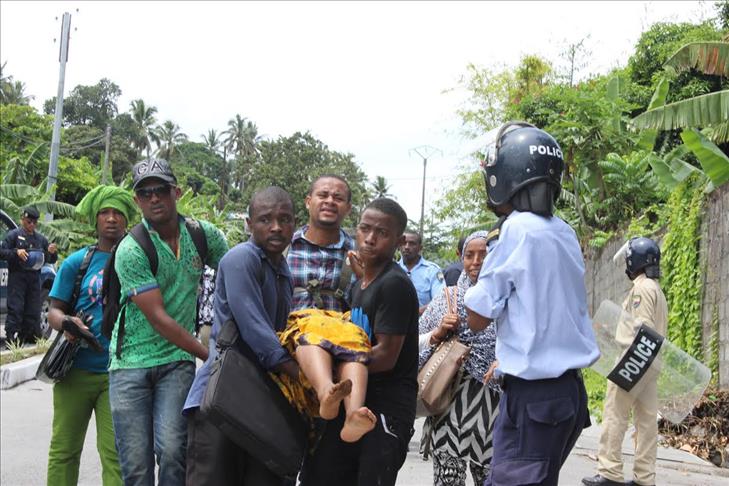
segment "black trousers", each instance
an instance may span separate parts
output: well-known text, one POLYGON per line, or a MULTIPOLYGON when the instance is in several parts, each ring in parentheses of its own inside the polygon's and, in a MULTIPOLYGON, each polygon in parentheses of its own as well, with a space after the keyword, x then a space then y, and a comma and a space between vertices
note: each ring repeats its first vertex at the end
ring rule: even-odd
POLYGON ((193 486, 290 486, 294 483, 276 475, 230 440, 216 427, 206 419, 205 415, 197 408, 188 415, 188 435, 186 465, 186 485, 193 486))
POLYGON ((323 435, 312 455, 307 457, 300 475, 300 486, 395 486, 398 473, 405 460, 410 439, 413 434, 412 421, 406 422, 390 416, 385 416, 374 411, 377 417, 377 426, 355 443, 345 443, 338 437, 345 419, 343 409, 337 418, 326 423, 323 435))
POLYGON ((567 458, 582 430, 590 425, 587 397, 581 374, 579 370, 569 370, 557 379, 525 380, 511 376, 506 376, 503 383, 503 392, 499 405, 499 414, 496 419, 493 435, 494 452, 491 464, 491 472, 484 485, 491 486, 557 485, 561 467, 567 458))
POLYGON ((29 341, 40 335, 40 322, 41 302, 40 271, 32 271, 16 270, 9 272, 8 283, 8 295, 7 302, 8 312, 5 329, 5 333, 8 340, 17 338, 29 341))

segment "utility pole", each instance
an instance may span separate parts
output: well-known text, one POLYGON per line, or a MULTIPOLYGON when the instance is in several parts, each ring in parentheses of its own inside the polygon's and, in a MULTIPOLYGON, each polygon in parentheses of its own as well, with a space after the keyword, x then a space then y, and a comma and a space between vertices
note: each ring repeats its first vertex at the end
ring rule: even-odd
POLYGON ((110 151, 111 133, 111 125, 107 124, 106 128, 105 139, 105 151, 103 167, 102 178, 102 184, 106 184, 109 177, 110 166, 109 155, 110 151))
POLYGON ((423 177, 422 184, 421 207, 421 211, 419 227, 419 233, 421 241, 423 240, 424 224, 424 211, 425 189, 426 175, 427 159, 435 153, 438 152, 442 155, 442 151, 439 149, 431 146, 423 145, 410 150, 409 154, 415 153, 421 157, 423 161, 423 177))
MULTIPOLYGON (((63 99, 65 76, 65 68, 68 57, 71 17, 71 13, 65 12, 62 18, 62 27, 60 40, 59 61, 60 65, 59 78, 54 121, 47 186, 47 190, 50 194, 49 200, 55 201, 55 185, 57 181, 57 177, 58 161, 60 149, 60 131, 63 115, 63 99)), ((47 222, 52 221, 53 217, 53 213, 47 212, 45 218, 47 222)))

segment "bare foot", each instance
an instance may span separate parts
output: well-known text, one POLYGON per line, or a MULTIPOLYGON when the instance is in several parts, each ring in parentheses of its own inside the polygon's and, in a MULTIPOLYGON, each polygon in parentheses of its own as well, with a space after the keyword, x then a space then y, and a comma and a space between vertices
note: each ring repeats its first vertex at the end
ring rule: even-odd
POLYGON ((320 402, 319 413, 322 418, 328 420, 334 419, 339 414, 339 407, 342 400, 351 393, 352 387, 352 381, 348 379, 332 385, 326 392, 323 398, 320 397, 320 402))
POLYGON ((376 416, 366 407, 362 407, 349 413, 346 418, 344 425, 340 433, 340 438, 345 442, 356 442, 365 434, 372 430, 376 424, 376 416))

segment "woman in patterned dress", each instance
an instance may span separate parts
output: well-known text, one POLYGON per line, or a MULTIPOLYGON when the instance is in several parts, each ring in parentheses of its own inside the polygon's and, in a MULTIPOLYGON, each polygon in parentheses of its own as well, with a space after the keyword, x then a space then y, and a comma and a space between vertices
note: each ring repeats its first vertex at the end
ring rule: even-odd
POLYGON ((472 347, 469 356, 464 364, 464 371, 453 402, 442 415, 428 417, 425 422, 421 442, 421 452, 427 460, 428 455, 433 455, 434 485, 465 485, 467 469, 469 465, 475 485, 482 485, 487 475, 492 454, 492 430, 498 410, 499 388, 488 379, 494 368, 496 335, 493 325, 475 335, 468 328, 463 298, 467 290, 476 283, 487 249, 488 232, 478 231, 469 236, 465 241, 462 254, 464 269, 456 285, 445 289, 456 297, 456 314, 449 313, 445 292, 435 296, 419 320, 420 344, 419 366, 423 366, 439 343, 456 331, 461 342, 472 347))

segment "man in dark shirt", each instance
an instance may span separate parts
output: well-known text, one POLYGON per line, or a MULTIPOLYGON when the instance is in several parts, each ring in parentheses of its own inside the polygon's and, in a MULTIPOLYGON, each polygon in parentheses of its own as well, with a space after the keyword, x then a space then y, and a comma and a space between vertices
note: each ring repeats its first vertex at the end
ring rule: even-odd
POLYGON ((209 357, 197 373, 184 407, 188 420, 187 468, 186 483, 194 485, 280 485, 284 481, 226 437, 199 409, 210 376, 211 366, 218 354, 215 343, 224 323, 234 318, 241 337, 254 352, 263 368, 270 371, 283 372, 298 380, 299 366, 280 343, 276 333, 285 329, 292 300, 292 280, 283 252, 290 242, 294 231, 294 214, 293 203, 288 193, 277 187, 269 187, 255 194, 250 202, 248 224, 251 230, 251 239, 232 248, 219 262, 214 305, 214 321, 210 339, 209 357))
POLYGON ((461 257, 465 240, 465 237, 458 238, 459 239, 456 251, 457 255, 457 261, 450 264, 443 270, 443 273, 446 286, 455 286, 463 270, 463 263, 461 257))
POLYGON ((394 251, 403 243, 403 234, 407 221, 406 212, 395 202, 384 197, 371 202, 363 213, 357 228, 358 259, 363 263, 364 276, 354 284, 352 292, 352 322, 373 331, 371 360, 369 364, 369 379, 365 404, 377 417, 377 426, 356 443, 346 443, 338 436, 344 419, 344 413, 327 424, 324 435, 301 477, 301 484, 306 486, 351 485, 394 485, 400 468, 404 462, 413 429, 417 391, 418 343, 418 301, 415 289, 407 274, 393 260, 394 251))
POLYGON ((8 312, 5 329, 7 342, 33 342, 40 334, 41 291, 40 284, 40 269, 44 263, 55 263, 58 257, 55 243, 49 244, 47 238, 35 230, 39 217, 39 211, 33 207, 28 207, 23 210, 20 227, 9 231, 0 245, 0 257, 8 262, 9 273, 8 282, 8 296, 7 300, 8 312))

